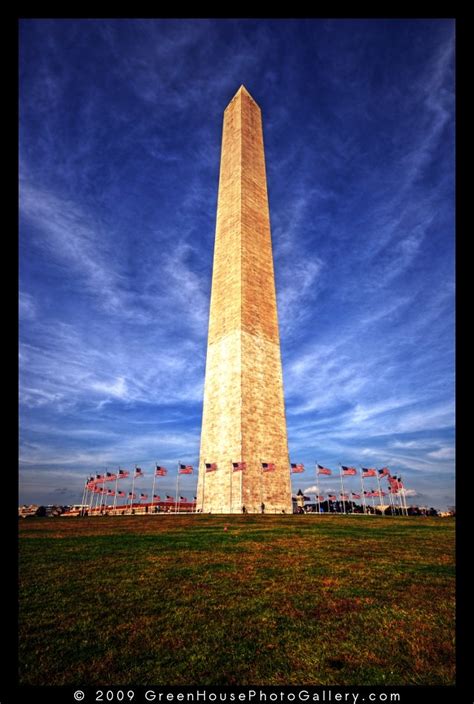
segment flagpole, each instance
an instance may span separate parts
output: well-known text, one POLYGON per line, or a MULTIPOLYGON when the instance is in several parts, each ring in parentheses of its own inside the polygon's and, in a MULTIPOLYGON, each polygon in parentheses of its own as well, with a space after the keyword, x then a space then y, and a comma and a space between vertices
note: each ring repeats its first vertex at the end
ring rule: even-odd
POLYGON ((399 503, 400 507, 401 515, 403 515, 403 506, 402 502, 401 491, 398 487, 398 477, 397 479, 397 494, 399 499, 399 503))
MULTIPOLYGON (((317 493, 316 497, 318 504, 318 514, 320 514, 320 510, 319 493, 319 489, 318 478, 317 480, 316 487, 317 493)), ((316 477, 317 479, 318 475, 317 461, 315 461, 315 467, 316 477)), ((329 508, 329 500, 328 502, 328 510, 329 508)), ((291 472, 291 467, 290 470, 291 472)))
POLYGON ((344 493, 344 490, 342 476, 342 467, 343 466, 339 465, 341 468, 340 473, 341 487, 342 493, 342 497, 344 513, 345 515, 346 513, 344 493))
POLYGON ((98 495, 96 505, 96 512, 99 516, 100 514, 101 506, 103 495, 103 485, 102 487, 98 487, 100 488, 100 492, 98 492, 98 495))
POLYGON ((102 485, 102 493, 99 511, 100 514, 102 514, 102 510, 104 502, 103 499, 104 499, 105 489, 106 474, 108 468, 106 468, 106 472, 103 476, 102 485))
POLYGON ((403 485, 401 492, 402 490, 402 495, 404 503, 405 509, 405 515, 408 516, 408 508, 406 498, 405 488, 403 485))
POLYGON ((175 513, 179 512, 178 511, 178 501, 179 481, 179 475, 180 461, 178 462, 177 479, 176 487, 175 506, 175 513))
POLYGON ((87 486, 87 477, 85 481, 84 487, 81 504, 81 510, 80 515, 83 516, 84 514, 84 507, 86 494, 87 486))
POLYGON ((116 504, 117 500, 118 482, 119 472, 120 466, 116 473, 115 492, 113 506, 113 515, 116 515, 116 504))
MULTIPOLYGON (((396 490, 395 490, 392 495, 393 499, 394 509, 394 515, 398 516, 398 510, 399 512, 398 506, 398 502, 396 498, 396 490)), ((392 490, 392 487, 391 488, 392 490)))
POLYGON ((399 489, 400 495, 400 500, 402 507, 402 515, 405 516, 406 516, 405 505, 405 498, 403 495, 403 489, 399 489))
MULTIPOLYGON (((86 508, 89 508, 89 502, 88 504, 89 498, 90 488, 86 486, 86 490, 84 500, 84 505, 88 507, 86 508)), ((85 515, 85 509, 84 507, 82 515, 85 515)))
POLYGON ((98 482, 97 487, 97 495, 95 505, 95 510, 97 514, 99 511, 99 502, 102 498, 102 488, 103 487, 99 486, 100 482, 98 482))
POLYGON ((382 515, 385 516, 385 511, 386 510, 382 511, 382 494, 380 485, 380 481, 379 477, 378 470, 376 470, 376 477, 378 486, 379 496, 379 504, 380 510, 382 515))
POLYGON ((230 511, 231 515, 233 512, 232 507, 233 509, 232 502, 232 488, 233 472, 233 468, 232 461, 230 461, 230 511))
POLYGON ((101 514, 103 498, 104 484, 104 480, 102 477, 100 489, 101 487, 101 492, 99 493, 99 497, 98 504, 96 507, 99 516, 101 514))
POLYGON ((82 498, 81 502, 81 506, 80 515, 83 516, 84 514, 84 507, 86 494, 87 486, 87 478, 86 478, 84 486, 82 498))
POLYGON ((363 475, 362 468, 363 467, 359 466, 361 470, 360 478, 361 478, 362 499, 363 500, 364 514, 365 515, 367 514, 367 510, 365 497, 365 493, 363 479, 363 475))
POLYGON ((98 500, 96 506, 96 511, 98 515, 100 515, 103 497, 103 492, 104 490, 103 483, 102 481, 102 486, 100 487, 101 491, 99 492, 98 493, 98 500))
POLYGON ((390 498, 391 512, 392 518, 395 514, 395 508, 393 496, 391 489, 392 488, 390 484, 389 483, 388 489, 388 493, 390 498))
POLYGON ((96 514, 98 514, 100 509, 100 502, 102 499, 102 487, 98 487, 99 490, 100 488, 100 492, 98 489, 97 494, 96 504, 95 506, 96 514))
POLYGON ((397 514, 400 507, 401 514, 402 512, 401 505, 401 501, 399 493, 398 484, 398 477, 395 477, 396 483, 396 487, 394 484, 395 491, 394 496, 394 503, 396 508, 397 514), (396 496, 398 500, 398 502, 395 498, 396 496))
POLYGON ((152 513, 154 513, 154 504, 155 490, 156 478, 157 464, 155 460, 155 467, 153 479, 152 490, 152 513))
POLYGON ((260 502, 262 505, 263 501, 263 464, 261 458, 260 459, 260 502))
POLYGON ((288 465, 289 473, 290 493, 291 498, 292 512, 293 512, 294 505, 293 502, 293 494, 292 475, 292 471, 290 458, 290 454, 288 452, 288 465))
POLYGON ((89 504, 91 492, 92 491, 90 487, 88 487, 85 498, 85 503, 88 509, 90 509, 90 505, 89 504))
POLYGON ((389 494, 391 502, 392 513, 392 517, 396 515, 396 508, 394 496, 391 490, 391 486, 389 486, 389 494))
POLYGON ((137 465, 135 465, 135 468, 133 472, 132 483, 132 487, 130 503, 130 514, 132 514, 133 508, 134 489, 135 483, 136 473, 136 469, 137 465))
POLYGON ((408 513, 406 501, 405 488, 399 477, 399 484, 401 484, 401 488, 400 489, 403 506, 405 511, 405 515, 408 516, 408 513))
POLYGON ((241 466, 240 469, 240 501, 241 509, 242 511, 243 501, 243 470, 241 466))
MULTIPOLYGON (((389 481, 388 483, 388 492, 390 503, 391 514, 392 518, 395 514, 394 511, 395 509, 392 492, 391 491, 391 485, 389 481)), ((388 477, 392 475, 388 474, 390 475, 385 474, 384 476, 386 476, 388 482, 388 477)))
POLYGON ((202 492, 201 512, 202 514, 204 511, 204 505, 205 491, 206 471, 206 464, 204 461, 203 473, 202 492))

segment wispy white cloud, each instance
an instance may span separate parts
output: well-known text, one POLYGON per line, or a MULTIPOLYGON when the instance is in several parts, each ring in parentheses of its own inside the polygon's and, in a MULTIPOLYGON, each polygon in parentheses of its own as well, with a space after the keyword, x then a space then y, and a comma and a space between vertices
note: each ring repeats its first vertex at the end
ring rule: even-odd
POLYGON ((128 345, 122 337, 111 334, 101 335, 94 346, 90 346, 88 331, 79 326, 57 325, 52 323, 42 325, 43 344, 32 345, 24 343, 20 347, 22 354, 20 369, 22 384, 22 405, 32 408, 49 404, 58 410, 70 408, 80 403, 95 404, 97 399, 102 400, 112 398, 126 402, 167 405, 182 402, 190 403, 202 398, 204 359, 204 348, 200 356, 193 345, 179 345, 179 356, 175 351, 175 347, 171 345, 166 349, 159 349, 159 342, 151 338, 147 344, 131 340, 128 345), (107 344, 100 343, 103 338, 107 340, 107 344))
POLYGON ((283 335, 289 335, 294 326, 300 326, 303 322, 312 312, 318 288, 317 284, 323 263, 317 258, 310 259, 291 256, 292 265, 284 270, 280 278, 280 284, 277 294, 277 301, 280 330, 283 335))
POLYGON ((23 444, 20 456, 20 464, 25 470, 39 466, 59 475, 61 474, 61 467, 83 468, 87 471, 93 471, 95 467, 114 466, 139 463, 150 466, 158 459, 176 462, 180 456, 183 460, 189 452, 189 448, 194 448, 197 453, 199 446, 199 433, 186 431, 166 432, 157 428, 145 432, 117 437, 117 434, 105 432, 98 437, 99 443, 86 449, 77 434, 72 436, 73 442, 69 448, 59 449, 56 441, 40 440, 23 444), (148 449, 148 456, 144 456, 144 449, 148 449))
POLYGON ((115 381, 110 383, 102 382, 95 382, 90 385, 92 389, 108 396, 112 396, 121 399, 127 398, 127 385, 124 377, 118 377, 115 381))
POLYGON ((436 460, 453 460, 455 456, 454 447, 450 446, 440 447, 438 450, 436 450, 428 453, 428 456, 436 460))
POLYGON ((20 320, 31 320, 35 318, 37 313, 37 307, 33 296, 32 295, 20 290, 19 299, 19 314, 20 320))
POLYGON ((305 487, 302 491, 306 494, 315 494, 321 491, 321 487, 317 487, 317 485, 310 485, 312 486, 305 487))
POLYGON ((404 495, 409 498, 411 497, 414 497, 418 495, 418 492, 414 489, 405 489, 404 495))
POLYGON ((120 283, 125 284, 125 276, 111 266, 114 256, 113 248, 108 246, 108 240, 93 228, 87 215, 70 199, 63 199, 49 192, 23 181, 20 188, 20 212, 32 224, 40 230, 43 236, 35 238, 35 244, 45 249, 47 254, 63 264, 65 270, 71 275, 71 265, 76 277, 81 276, 83 280, 96 296, 97 304, 104 305, 107 309, 117 311, 123 309, 124 301, 120 291, 120 283))

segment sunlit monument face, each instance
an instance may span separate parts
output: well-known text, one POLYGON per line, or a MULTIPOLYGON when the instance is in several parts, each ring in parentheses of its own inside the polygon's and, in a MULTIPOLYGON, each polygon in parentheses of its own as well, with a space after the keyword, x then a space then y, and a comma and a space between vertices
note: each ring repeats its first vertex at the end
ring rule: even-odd
POLYGON ((205 383, 198 488, 197 507, 205 512, 241 513, 243 505, 248 512, 260 512, 264 503, 266 512, 292 513, 291 490, 280 350, 261 114, 260 108, 242 85, 225 110, 223 132, 205 383))

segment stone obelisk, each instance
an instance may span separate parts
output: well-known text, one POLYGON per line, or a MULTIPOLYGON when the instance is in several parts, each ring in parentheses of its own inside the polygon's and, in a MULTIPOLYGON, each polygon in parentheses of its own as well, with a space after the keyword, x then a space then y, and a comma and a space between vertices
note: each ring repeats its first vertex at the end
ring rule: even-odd
POLYGON ((259 107, 242 85, 225 110, 224 117, 206 367, 197 502, 197 510, 215 513, 241 513, 243 505, 249 513, 260 512, 263 502, 266 513, 292 513, 290 473, 279 336, 261 114, 259 107))

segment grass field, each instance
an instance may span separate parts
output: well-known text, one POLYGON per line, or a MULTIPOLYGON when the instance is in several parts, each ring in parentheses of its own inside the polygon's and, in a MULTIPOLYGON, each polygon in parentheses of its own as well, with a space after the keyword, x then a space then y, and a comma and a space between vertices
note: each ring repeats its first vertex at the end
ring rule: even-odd
POLYGON ((20 522, 20 682, 24 684, 75 685, 176 684, 294 685, 365 684, 454 684, 454 519, 357 516, 260 516, 161 515, 96 518, 32 518, 20 522))

